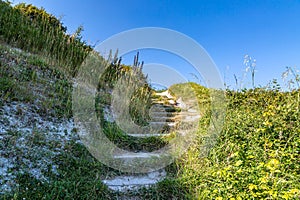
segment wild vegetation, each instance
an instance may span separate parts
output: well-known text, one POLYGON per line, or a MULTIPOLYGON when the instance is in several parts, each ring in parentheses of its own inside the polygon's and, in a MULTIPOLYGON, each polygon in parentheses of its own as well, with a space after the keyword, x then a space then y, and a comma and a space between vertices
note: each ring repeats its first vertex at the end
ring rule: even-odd
POLYGON ((74 76, 78 68, 88 54, 93 49, 81 40, 81 35, 82 27, 78 27, 77 31, 71 35, 66 34, 66 27, 64 27, 60 21, 50 14, 46 13, 45 9, 39 9, 32 5, 20 4, 14 7, 11 6, 9 2, 0 1, 0 9, 1 13, 0 18, 0 32, 1 40, 9 44, 24 50, 37 54, 42 55, 49 63, 54 64, 62 70, 66 71, 69 75, 74 76))
MULTIPOLYGON (((201 153, 197 147, 202 143, 201 138, 198 140, 179 164, 179 179, 189 190, 193 194, 193 198, 206 199, 298 199, 300 186, 299 182, 300 178, 300 160, 299 153, 300 149, 299 118, 299 100, 300 91, 296 90, 288 92, 284 92, 280 91, 276 88, 261 88, 239 91, 226 91, 228 103, 226 114, 226 118, 223 129, 218 138, 217 143, 206 158, 198 159, 201 153)), ((204 130, 207 125, 208 117, 203 117, 200 122, 204 130)))
MULTIPOLYGON (((227 109, 224 125, 213 147, 208 150, 208 154, 204 156, 201 147, 205 139, 199 136, 206 134, 210 120, 210 90, 195 83, 173 85, 170 89, 185 93, 187 87, 192 88, 199 104, 202 116, 199 122, 199 134, 186 153, 167 168, 168 175, 165 180, 150 188, 131 192, 127 197, 146 199, 268 199, 300 199, 300 135, 299 108, 300 104, 299 75, 289 67, 288 71, 292 76, 290 83, 297 83, 286 92, 275 82, 267 87, 225 91, 227 109)), ((80 30, 71 36, 66 33, 66 28, 53 16, 31 5, 22 4, 13 8, 9 3, 0 0, 0 108, 10 102, 21 102, 36 105, 38 114, 59 119, 72 118, 72 78, 78 69, 92 48, 81 41, 80 30)), ((92 156, 78 140, 69 140, 63 145, 57 142, 48 143, 45 139, 47 134, 37 130, 31 136, 30 147, 39 146, 48 148, 52 150, 61 149, 60 153, 53 155, 53 165, 59 165, 58 174, 47 172, 48 181, 40 180, 29 173, 22 171, 24 162, 10 170, 16 172, 14 189, 10 192, 0 193, 2 199, 121 199, 123 194, 111 191, 101 183, 101 179, 120 172, 103 165, 92 156)), ((139 64, 137 55, 134 66, 123 66, 120 59, 116 57, 110 60, 99 84, 96 106, 99 110, 99 117, 104 117, 101 111, 111 100, 110 90, 125 73, 130 77, 140 73, 141 64, 139 64)), ((125 149, 155 149, 166 144, 167 140, 152 138, 137 140, 125 135, 112 124, 106 123, 106 133, 110 139, 125 149)), ((142 77, 143 84, 137 84, 131 102, 130 113, 137 124, 147 123, 148 109, 151 104, 150 98, 152 90, 145 82, 147 77, 142 77)), ((10 137, 0 140, 0 150, 13 147, 22 133, 12 129, 7 133, 10 137)), ((19 153, 18 158, 27 157, 17 148, 2 156, 6 158, 19 153)), ((26 115, 26 110, 20 109, 18 115, 26 115)), ((0 121, 4 119, 0 111, 0 121)), ((71 133, 76 135, 76 129, 71 133)))

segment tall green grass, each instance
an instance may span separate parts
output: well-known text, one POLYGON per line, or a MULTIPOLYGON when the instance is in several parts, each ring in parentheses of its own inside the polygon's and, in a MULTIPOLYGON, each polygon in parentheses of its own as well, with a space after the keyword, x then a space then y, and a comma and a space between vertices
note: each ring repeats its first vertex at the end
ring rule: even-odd
MULTIPOLYGON (((138 53, 134 58, 134 62, 133 66, 129 66, 121 64, 121 58, 117 58, 117 53, 113 59, 110 55, 107 62, 111 62, 103 66, 106 66, 98 84, 98 88, 100 100, 103 104, 110 105, 112 100, 112 91, 115 90, 123 93, 119 95, 128 94, 128 103, 129 113, 132 118, 134 122, 140 125, 147 125, 147 120, 150 120, 149 111, 152 102, 151 97, 153 92, 148 83, 147 82, 147 78, 142 72, 143 63, 138 62, 139 57, 138 53)), ((126 98, 121 96, 118 98, 126 98)), ((126 109, 127 106, 123 108, 126 109)))
POLYGON ((93 49, 84 43, 78 35, 80 32, 80 28, 77 34, 71 35, 66 34, 66 31, 56 18, 42 10, 30 5, 21 4, 13 7, 8 2, 0 1, 0 39, 5 42, 11 45, 33 53, 41 55, 48 59, 49 62, 58 66, 74 77, 79 67, 88 54, 93 49), (45 13, 35 18, 30 17, 31 10, 40 11, 37 13, 45 13))

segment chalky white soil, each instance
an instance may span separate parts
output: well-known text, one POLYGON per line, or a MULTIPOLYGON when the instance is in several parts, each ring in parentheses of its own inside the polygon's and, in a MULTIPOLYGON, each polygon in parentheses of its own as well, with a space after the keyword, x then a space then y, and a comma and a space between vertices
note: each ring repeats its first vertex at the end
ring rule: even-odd
POLYGON ((67 141, 74 140, 79 142, 79 139, 77 135, 74 131, 74 123, 70 120, 59 120, 52 118, 45 117, 38 114, 38 109, 35 105, 17 102, 12 102, 10 103, 4 103, 4 105, 0 106, 0 193, 10 192, 14 187, 18 186, 15 180, 18 174, 28 173, 33 177, 44 182, 50 181, 47 175, 50 173, 58 175, 58 170, 59 166, 53 163, 53 158, 62 152, 67 141))

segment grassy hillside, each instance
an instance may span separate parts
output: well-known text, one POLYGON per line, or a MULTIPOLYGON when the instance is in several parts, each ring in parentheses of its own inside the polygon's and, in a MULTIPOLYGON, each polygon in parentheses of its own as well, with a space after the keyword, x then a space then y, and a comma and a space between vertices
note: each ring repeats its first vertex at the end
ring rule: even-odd
MULTIPOLYGON (((104 178, 119 173, 94 159, 79 140, 76 129, 72 121, 72 78, 90 49, 79 37, 72 39, 59 24, 42 20, 33 21, 28 18, 28 10, 34 8, 23 6, 15 8, 0 0, 0 141, 0 186, 0 199, 125 199, 122 194, 110 191, 100 182, 104 178)), ((126 198, 139 199, 286 199, 300 199, 300 124, 299 120, 300 90, 282 91, 278 85, 240 91, 224 90, 227 108, 224 126, 215 144, 208 152, 207 156, 203 156, 202 146, 206 139, 202 137, 207 131, 211 116, 210 107, 210 90, 194 83, 174 85, 169 89, 185 95, 192 88, 199 104, 202 117, 199 122, 199 135, 182 158, 167 167, 168 177, 156 186, 127 194, 126 198)), ((128 67, 119 64, 119 60, 111 62, 105 76, 115 81, 125 71, 131 71, 128 67)), ((141 105, 133 99, 134 105, 131 109, 131 114, 136 116, 137 123, 143 123, 145 110, 136 109, 141 105)), ((104 105, 111 99, 104 84, 114 84, 112 82, 100 84, 99 88, 104 92, 99 94, 99 101, 104 105)), ((149 103, 149 89, 147 85, 133 96, 137 98, 143 97, 144 105, 149 103)), ((133 145, 141 145, 147 142, 118 137, 114 140, 133 145)), ((161 141, 151 141, 153 144, 162 145, 161 141)), ((46 14, 46 19, 54 19, 46 14)))
MULTIPOLYGON (((156 187, 137 192, 142 199, 222 199, 254 199, 258 198, 267 199, 299 199, 300 159, 299 155, 300 147, 300 131, 299 120, 300 92, 296 90, 289 92, 282 92, 277 89, 258 88, 254 90, 234 91, 225 91, 228 103, 225 124, 216 144, 210 151, 208 157, 201 157, 201 146, 203 138, 198 138, 184 157, 168 167, 169 178, 162 182, 156 187)), ((45 173, 51 182, 45 182, 35 178, 30 174, 19 173, 26 168, 26 162, 14 168, 17 173, 16 182, 20 185, 14 193, 4 195, 8 198, 24 198, 32 199, 42 197, 49 199, 54 197, 65 198, 77 198, 104 199, 114 199, 121 194, 110 193, 100 182, 101 177, 107 176, 111 173, 119 173, 104 166, 93 158, 81 143, 77 143, 77 139, 68 141, 62 148, 58 142, 52 142, 50 147, 46 144, 45 135, 41 132, 27 138, 34 142, 29 145, 42 146, 47 146, 51 149, 61 148, 61 154, 54 157, 54 164, 59 166, 59 175, 45 173), (98 178, 94 179, 97 173, 98 178)), ((19 102, 34 105, 39 108, 35 111, 43 117, 50 116, 58 119, 71 118, 70 101, 71 84, 59 70, 43 61, 42 57, 22 52, 9 46, 1 44, 1 77, 1 106, 14 102, 19 102)), ((16 132, 12 127, 9 133, 13 138, 2 140, 2 148, 10 148, 9 155, 20 153, 20 150, 11 147, 13 141, 22 136, 22 132, 16 132)), ((207 89, 193 84, 203 111, 208 102, 203 103, 209 93, 207 89)), ((199 136, 203 134, 206 130, 209 120, 209 112, 203 112, 204 116, 200 120, 199 136)), ((31 162, 38 162, 38 157, 31 156, 31 162)), ((19 109, 20 115, 26 115, 25 109, 19 109)), ((171 88, 179 88, 186 88, 182 85, 176 85, 171 88)), ((21 158, 26 154, 20 154, 21 158)))
MULTIPOLYGON (((206 199, 299 199, 300 195, 300 127, 299 121, 300 91, 282 92, 275 90, 258 88, 254 90, 246 90, 239 92, 231 91, 227 91, 226 95, 228 102, 225 124, 216 144, 207 157, 202 159, 197 156, 201 154, 198 147, 201 145, 201 137, 195 144, 179 164, 179 174, 178 178, 189 190, 193 194, 193 198, 206 199)), ((201 120, 202 127, 204 131, 208 121, 205 117, 201 120)))
POLYGON ((93 49, 81 40, 81 35, 82 27, 78 27, 77 31, 71 35, 66 34, 66 27, 63 26, 61 22, 52 15, 43 10, 31 5, 20 4, 14 7, 12 7, 7 1, 0 1, 0 39, 8 44, 33 53, 41 55, 49 62, 56 65, 71 75, 75 75, 78 68, 88 54, 93 49))

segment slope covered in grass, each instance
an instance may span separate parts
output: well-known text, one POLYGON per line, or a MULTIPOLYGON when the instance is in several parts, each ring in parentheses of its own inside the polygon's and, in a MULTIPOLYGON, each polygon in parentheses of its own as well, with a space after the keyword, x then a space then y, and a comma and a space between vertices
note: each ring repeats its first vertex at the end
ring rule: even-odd
POLYGON ((66 33, 67 28, 54 16, 47 13, 44 9, 40 9, 32 5, 20 4, 13 7, 8 1, 4 1, 0 0, 0 39, 8 44, 30 52, 44 56, 45 60, 56 65, 71 75, 75 75, 78 68, 88 54, 93 49, 82 40, 81 35, 82 27, 78 27, 77 31, 74 34, 70 35, 66 33))
POLYGON ((88 196, 92 199, 97 199, 98 195, 105 197, 108 192, 100 182, 100 177, 108 175, 108 169, 92 157, 80 141, 72 119, 71 106, 71 83, 65 75, 54 67, 46 63, 43 58, 29 53, 25 53, 8 45, 0 44, 0 51, 0 134, 0 158, 1 162, 0 169, 1 173, 0 178, 1 185, 0 190, 0 195, 1 199, 33 199, 72 198, 88 196), (95 178, 95 174, 99 174, 99 178, 95 178))
MULTIPOLYGON (((198 140, 179 164, 179 174, 178 178, 185 186, 189 188, 189 192, 193 194, 193 198, 206 199, 300 199, 300 123, 299 121, 300 91, 282 92, 277 89, 258 88, 254 90, 246 90, 238 92, 232 91, 227 91, 226 94, 228 104, 225 123, 222 131, 219 135, 217 144, 211 149, 207 158, 199 158, 200 153, 199 147, 201 144, 201 138, 198 140)), ((202 126, 201 131, 205 131, 208 121, 205 116, 201 121, 202 126)))

